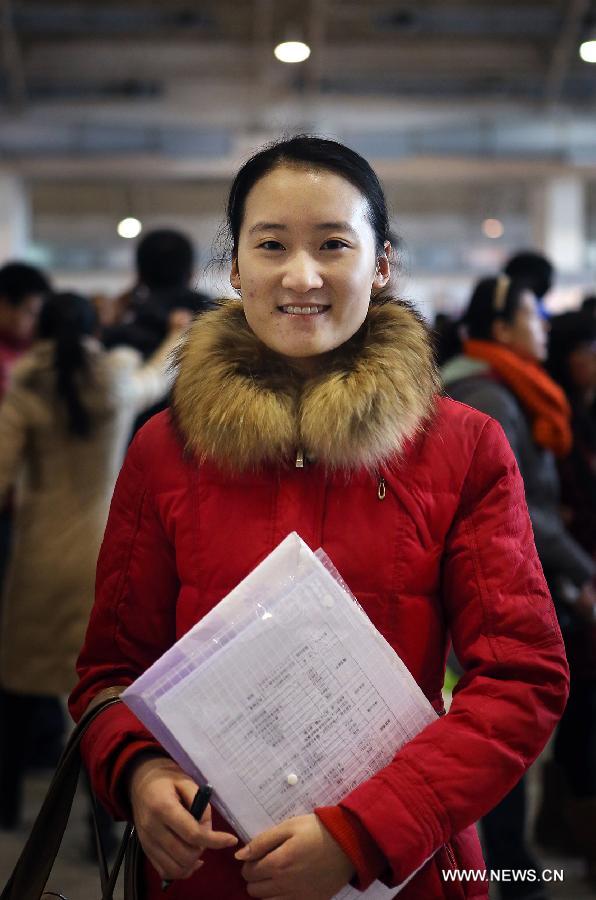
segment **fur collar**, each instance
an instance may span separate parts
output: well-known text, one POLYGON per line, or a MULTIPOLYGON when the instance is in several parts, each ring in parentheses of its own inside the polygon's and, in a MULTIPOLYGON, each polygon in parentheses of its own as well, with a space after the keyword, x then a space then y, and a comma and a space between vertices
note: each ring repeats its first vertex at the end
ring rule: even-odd
POLYGON ((403 449, 403 444, 420 430, 431 413, 438 386, 427 329, 415 312, 401 301, 372 306, 364 324, 348 342, 329 355, 325 371, 305 380, 262 344, 249 328, 239 301, 226 301, 217 310, 200 315, 178 353, 178 373, 172 396, 172 412, 188 451, 202 458, 209 458, 234 471, 259 468, 262 464, 293 461, 298 449, 332 469, 355 469, 363 466, 372 470, 403 449))

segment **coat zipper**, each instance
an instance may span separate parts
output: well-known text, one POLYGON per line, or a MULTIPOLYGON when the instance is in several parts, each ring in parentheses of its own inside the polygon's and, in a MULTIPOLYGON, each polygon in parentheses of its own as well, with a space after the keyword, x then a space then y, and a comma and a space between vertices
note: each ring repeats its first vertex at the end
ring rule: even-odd
MULTIPOLYGON (((377 496, 380 501, 384 500, 386 496, 386 483, 383 476, 379 475, 378 480, 377 496)), ((304 468, 305 461, 303 448, 298 448, 296 453, 295 466, 297 468, 304 468)))

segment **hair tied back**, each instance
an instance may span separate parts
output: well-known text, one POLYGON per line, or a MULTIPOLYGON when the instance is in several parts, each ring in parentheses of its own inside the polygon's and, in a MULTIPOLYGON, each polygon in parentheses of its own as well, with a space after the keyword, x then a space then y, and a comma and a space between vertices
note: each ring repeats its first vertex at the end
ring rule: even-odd
POLYGON ((505 308, 507 296, 511 284, 511 280, 506 274, 500 274, 496 281, 493 299, 493 309, 495 312, 502 313, 505 308))

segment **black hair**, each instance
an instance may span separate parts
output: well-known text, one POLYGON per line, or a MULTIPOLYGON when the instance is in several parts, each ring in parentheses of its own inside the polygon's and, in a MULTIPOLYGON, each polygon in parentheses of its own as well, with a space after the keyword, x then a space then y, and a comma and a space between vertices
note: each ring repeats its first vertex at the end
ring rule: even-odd
POLYGON ((140 282, 150 289, 159 290, 174 288, 186 288, 192 275, 194 264, 194 250, 191 241, 179 231, 168 229, 159 229, 150 232, 139 241, 136 250, 136 264, 140 282))
POLYGON ((515 281, 522 282, 534 293, 537 298, 542 299, 552 286, 554 275, 554 269, 549 260, 543 254, 528 250, 517 253, 509 259, 504 269, 505 274, 515 281))
POLYGON ((547 367, 550 374, 565 390, 569 395, 573 395, 576 389, 571 379, 568 362, 570 354, 580 347, 592 344, 596 339, 596 319, 589 311, 582 308, 581 310, 571 311, 552 318, 550 322, 548 357, 547 367))
POLYGON ((243 221, 246 198, 256 183, 275 168, 284 165, 293 165, 316 169, 326 169, 348 181, 359 190, 367 202, 369 218, 375 237, 376 252, 382 253, 385 241, 390 240, 389 233, 390 224, 385 196, 377 175, 367 161, 352 149, 336 141, 306 134, 299 134, 287 139, 274 142, 252 156, 237 173, 230 189, 227 205, 227 223, 232 245, 232 254, 236 255, 241 226, 243 221))
POLYGON ((450 359, 460 353, 461 349, 460 323, 443 313, 437 313, 431 331, 431 337, 436 363, 439 368, 443 367, 450 359))
POLYGON ((89 437, 91 430, 91 419, 81 400, 76 376, 87 372, 88 364, 87 353, 82 341, 84 337, 93 334, 97 326, 97 314, 91 302, 86 298, 73 293, 55 293, 47 300, 41 310, 38 331, 40 339, 48 339, 55 342, 54 366, 57 377, 57 390, 67 409, 69 430, 72 434, 82 437, 89 437))
POLYGON ((5 299, 13 306, 18 306, 28 297, 34 295, 46 295, 51 289, 49 281, 43 273, 35 267, 21 262, 10 262, 0 268, 0 297, 5 299))
POLYGON ((496 277, 484 278, 475 285, 468 307, 462 318, 461 322, 469 338, 480 340, 493 340, 492 325, 499 319, 509 323, 512 322, 520 306, 523 293, 528 290, 528 286, 522 282, 514 281, 505 275, 496 277))

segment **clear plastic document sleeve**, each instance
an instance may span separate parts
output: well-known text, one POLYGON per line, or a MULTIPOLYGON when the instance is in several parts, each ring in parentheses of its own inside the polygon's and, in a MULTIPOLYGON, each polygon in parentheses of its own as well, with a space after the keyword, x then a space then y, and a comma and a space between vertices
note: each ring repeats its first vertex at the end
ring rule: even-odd
MULTIPOLYGON (((182 768, 200 782, 208 781, 214 786, 213 803, 245 841, 291 816, 312 812, 315 807, 333 804, 389 763, 399 748, 437 718, 436 713, 398 656, 372 624, 322 550, 313 553, 296 533, 291 534, 212 610, 125 691, 122 698, 182 768)), ((336 895, 336 900, 363 897, 369 900, 386 900, 400 891, 375 882, 364 894, 348 886, 336 895)))

